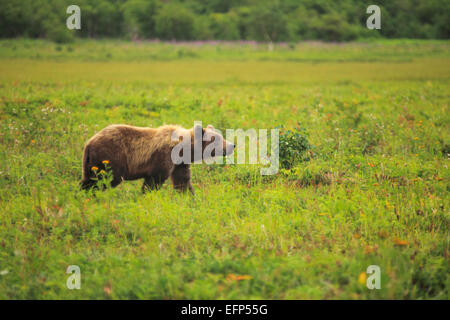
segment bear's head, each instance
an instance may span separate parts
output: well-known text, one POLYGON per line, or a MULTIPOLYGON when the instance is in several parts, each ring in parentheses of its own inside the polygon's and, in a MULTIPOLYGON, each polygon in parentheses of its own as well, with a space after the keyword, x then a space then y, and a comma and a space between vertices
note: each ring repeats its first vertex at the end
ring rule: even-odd
POLYGON ((224 139, 224 138, 220 133, 216 131, 212 125, 208 125, 205 129, 200 125, 195 125, 193 129, 194 141, 197 139, 201 139, 202 144, 202 151, 203 159, 209 159, 218 156, 227 156, 232 154, 236 145, 224 139))
POLYGON ((213 126, 209 125, 205 128, 198 124, 196 124, 192 129, 185 129, 179 128, 172 133, 172 140, 175 144, 173 147, 171 155, 172 160, 175 164, 186 163, 186 164, 206 160, 206 162, 214 157, 231 155, 234 151, 235 145, 225 139, 220 133, 215 130, 213 126), (187 153, 188 149, 190 154, 187 153))

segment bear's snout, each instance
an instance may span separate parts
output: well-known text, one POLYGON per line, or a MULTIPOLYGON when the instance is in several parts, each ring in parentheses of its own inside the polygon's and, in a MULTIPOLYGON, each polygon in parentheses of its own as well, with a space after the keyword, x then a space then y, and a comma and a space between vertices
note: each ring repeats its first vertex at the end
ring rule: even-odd
POLYGON ((224 156, 227 156, 232 154, 235 148, 235 144, 227 142, 226 145, 224 152, 224 156))

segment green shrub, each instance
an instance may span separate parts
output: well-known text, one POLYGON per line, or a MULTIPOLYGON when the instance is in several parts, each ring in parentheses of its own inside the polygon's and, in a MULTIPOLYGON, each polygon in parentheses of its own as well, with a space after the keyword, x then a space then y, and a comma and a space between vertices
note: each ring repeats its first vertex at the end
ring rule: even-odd
POLYGON ((289 129, 285 130, 282 126, 277 128, 280 130, 279 143, 279 155, 280 167, 284 169, 288 169, 292 168, 296 164, 305 161, 309 161, 309 160, 313 154, 311 148, 307 135, 306 130, 299 125, 294 129, 289 129))
POLYGON ((68 43, 73 42, 74 38, 74 37, 73 33, 69 30, 65 28, 59 28, 55 29, 49 29, 47 35, 48 38, 56 43, 68 43))

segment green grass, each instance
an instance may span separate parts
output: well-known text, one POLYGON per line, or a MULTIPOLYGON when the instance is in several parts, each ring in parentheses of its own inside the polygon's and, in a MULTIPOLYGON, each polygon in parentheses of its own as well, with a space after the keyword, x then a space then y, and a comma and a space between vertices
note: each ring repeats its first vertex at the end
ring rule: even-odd
POLYGON ((368 40, 364 42, 336 43, 327 43, 311 41, 307 42, 275 44, 271 52, 267 44, 250 42, 237 43, 233 42, 218 42, 210 41, 182 42, 177 45, 148 41, 133 42, 117 40, 77 40, 73 43, 67 44, 59 44, 50 42, 46 40, 32 40, 28 39, 16 40, 8 40, 2 39, 0 43, 0 58, 23 58, 35 60, 44 60, 51 59, 57 61, 73 60, 78 61, 98 61, 102 62, 119 61, 127 62, 134 61, 172 61, 176 60, 237 61, 279 61, 302 62, 340 62, 344 61, 365 62, 385 61, 390 62, 410 61, 416 58, 435 57, 448 58, 449 50, 448 41, 440 40, 414 40, 410 39, 400 40, 368 40))
POLYGON ((82 41, 56 49, 57 45, 45 41, 5 40, 0 42, 0 294, 1 299, 217 299, 449 299, 449 273, 449 123, 450 62, 448 41, 389 41, 340 45, 309 43, 267 52, 267 48, 252 49, 244 46, 226 44, 200 47, 103 41, 82 41), (141 181, 128 182, 94 197, 79 190, 83 145, 93 134, 109 124, 118 123, 157 127, 167 122, 192 127, 195 119, 219 128, 294 128, 298 120, 306 130, 316 158, 274 176, 261 177, 258 165, 193 165, 192 174, 196 196, 177 194, 168 182, 160 191, 141 195, 141 181), (370 290, 357 280, 371 264, 381 266, 381 290, 370 290), (81 290, 67 290, 67 265, 78 265, 81 269, 81 290), (177 58, 179 49, 196 52, 177 58))

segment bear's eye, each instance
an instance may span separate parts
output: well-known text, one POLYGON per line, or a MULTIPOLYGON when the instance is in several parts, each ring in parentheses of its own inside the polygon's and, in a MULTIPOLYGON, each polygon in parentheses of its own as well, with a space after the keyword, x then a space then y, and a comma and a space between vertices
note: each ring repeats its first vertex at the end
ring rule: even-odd
POLYGON ((214 142, 216 137, 214 136, 212 136, 210 140, 211 143, 214 142))

